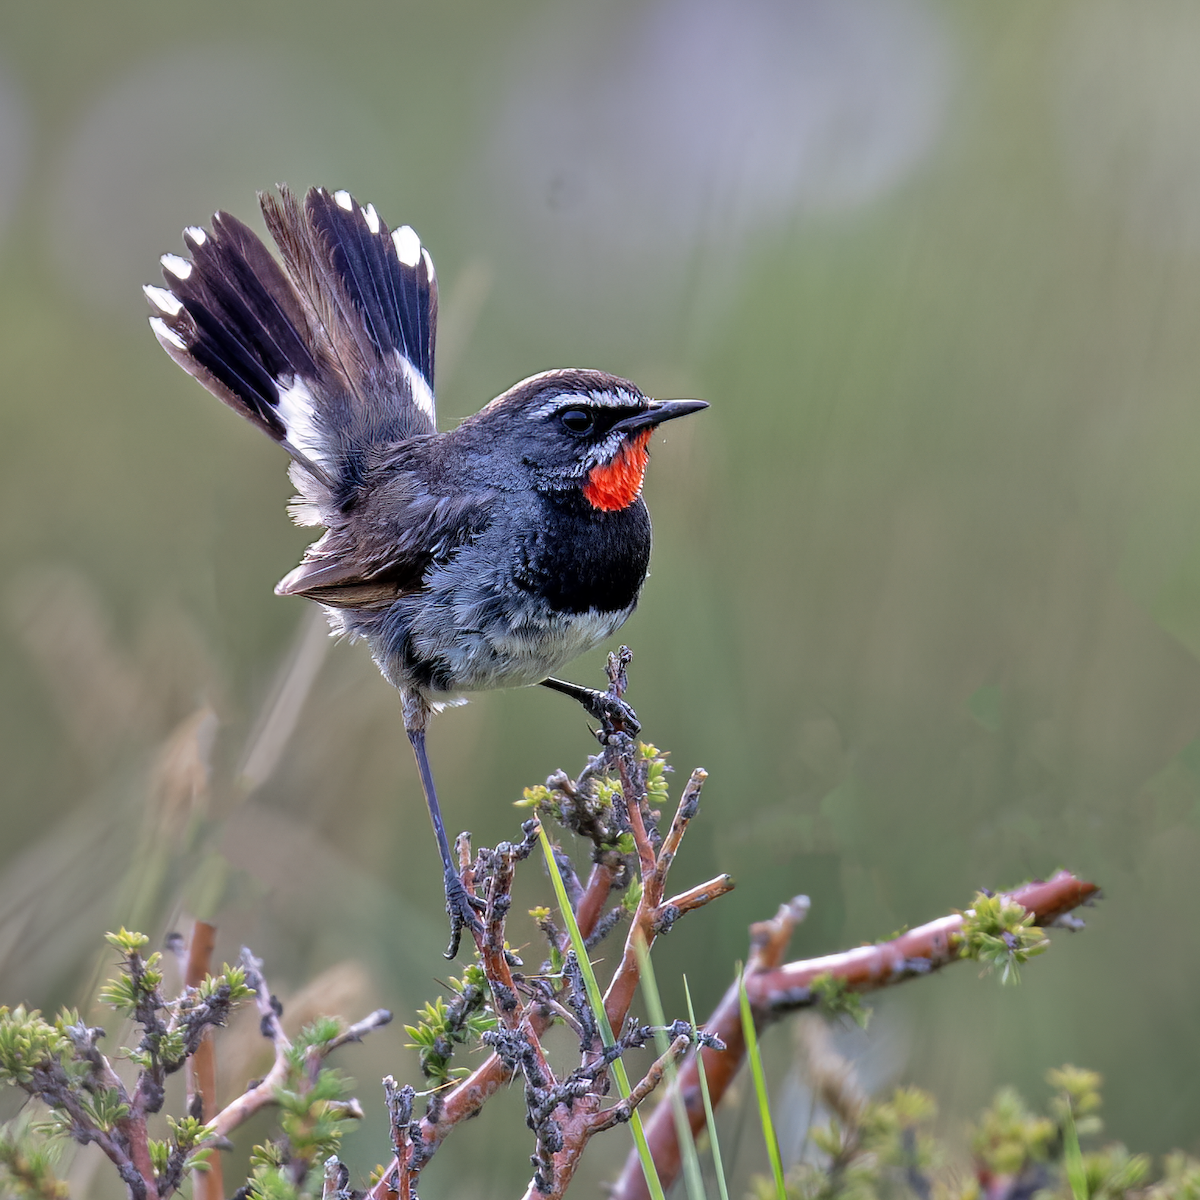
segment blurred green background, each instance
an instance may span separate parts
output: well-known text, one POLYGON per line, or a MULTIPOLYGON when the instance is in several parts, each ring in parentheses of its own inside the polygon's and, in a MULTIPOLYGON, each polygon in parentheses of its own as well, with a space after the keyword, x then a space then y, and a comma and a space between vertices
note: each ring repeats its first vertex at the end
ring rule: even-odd
MULTIPOLYGON (((271 594, 309 539, 286 520, 285 456, 176 369, 149 335, 139 284, 158 281, 157 257, 219 206, 254 219, 254 191, 279 181, 349 188, 393 224, 412 223, 436 259, 443 293, 438 400, 444 429, 523 376, 556 365, 602 366, 661 396, 703 396, 712 409, 658 437, 645 491, 656 522, 653 575, 623 637, 636 650, 631 696, 650 739, 712 775, 675 882, 732 870, 738 892, 680 924, 655 958, 670 1007, 686 971, 700 1007, 715 1000, 746 948, 746 926, 798 891, 814 901, 793 951, 805 956, 880 937, 1062 864, 1103 884, 1106 900, 1008 990, 964 967, 880 997, 870 1035, 853 1041, 869 1084, 905 1079, 934 1089, 953 1131, 1004 1082, 1042 1098, 1044 1070, 1069 1060, 1104 1072, 1109 1133, 1138 1150, 1200 1149, 1200 942, 1192 909, 1200 836, 1200 7, 1189 0, 1026 0, 981 6, 934 0, 622 0, 612 3, 111 3, 6 4, 0 12, 0 720, 0 1001, 78 1002, 100 965, 99 935, 123 922, 156 935, 198 912, 220 924, 219 958, 249 942, 286 998, 319 976, 320 997, 354 1017, 380 1003, 406 1018, 446 974, 440 870, 395 700, 361 648, 329 644, 306 606, 271 594)), ((591 751, 584 719, 560 697, 531 691, 485 695, 435 722, 431 750, 449 823, 489 843, 516 833, 520 790, 591 751)), ((516 1096, 458 1135, 424 1178, 423 1196, 512 1196, 530 1171, 516 1096)), ((371 1115, 347 1156, 363 1172, 387 1153, 378 1077, 416 1075, 400 1024, 345 1056, 371 1115)), ((625 1148, 612 1141, 578 1186, 595 1188, 625 1148)), ((783 1083, 791 1035, 780 1027, 767 1043, 783 1083)), ((571 677, 599 684, 601 653, 575 664, 571 677)), ((784 1141, 805 1117, 781 1092, 784 1141)), ((738 1169, 758 1163, 748 1134, 738 1169)), ((528 871, 529 904, 546 893, 528 871)))

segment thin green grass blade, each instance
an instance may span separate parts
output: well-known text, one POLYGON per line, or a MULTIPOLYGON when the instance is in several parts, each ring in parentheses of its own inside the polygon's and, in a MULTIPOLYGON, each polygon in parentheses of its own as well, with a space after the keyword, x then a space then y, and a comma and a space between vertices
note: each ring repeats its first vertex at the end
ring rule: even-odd
MULTIPOLYGON (((563 916, 579 964, 590 1006, 599 1028, 605 1049, 612 1047, 615 1043, 603 1002, 603 997, 590 962, 585 944, 577 923, 544 826, 539 821, 539 837, 560 910, 563 916)), ((631 1116, 630 1127, 649 1190, 654 1200, 665 1200, 665 1194, 646 1140, 640 1115, 635 1108, 631 1116)), ((628 1076, 621 1058, 616 1058, 610 1066, 622 1098, 628 1098, 631 1092, 628 1076)))
POLYGON ((759 1113, 774 1180, 777 1200, 786 1200, 786 1189, 780 1151, 771 1116, 765 1078, 753 1017, 744 982, 744 974, 739 963, 738 974, 739 995, 742 1024, 753 1075, 759 1113))
MULTIPOLYGON (((696 1048, 696 1061, 708 1132, 713 1159, 713 1163, 721 1200, 729 1200, 717 1129, 701 1048, 696 1048)), ((683 975, 683 981, 690 1022, 696 1027, 696 1019, 687 977, 683 975)))
MULTIPOLYGON (((666 1074, 678 1143, 680 1150, 687 1195, 694 1200, 707 1200, 698 1156, 682 1096, 674 1086, 678 1075, 675 1063, 671 1061, 666 1068, 666 1074)), ((640 938, 635 943, 639 966, 641 984, 651 1022, 657 1026, 665 1026, 666 1022, 650 955, 640 938)), ((655 1043, 660 1055, 666 1052, 670 1044, 664 1031, 655 1033, 655 1043)))
POLYGON ((1067 1111, 1063 1125, 1064 1160, 1065 1171, 1072 1195, 1074 1200, 1089 1200, 1089 1190, 1075 1123, 1068 1098, 1065 1102, 1067 1111))

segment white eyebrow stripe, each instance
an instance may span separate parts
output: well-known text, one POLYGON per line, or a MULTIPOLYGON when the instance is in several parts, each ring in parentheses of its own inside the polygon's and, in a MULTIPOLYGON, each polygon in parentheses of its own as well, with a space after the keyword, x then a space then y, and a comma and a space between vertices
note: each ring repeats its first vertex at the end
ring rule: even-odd
POLYGON ((605 407, 642 409, 643 399, 623 390, 601 392, 558 393, 529 414, 531 419, 538 419, 574 407, 605 407))

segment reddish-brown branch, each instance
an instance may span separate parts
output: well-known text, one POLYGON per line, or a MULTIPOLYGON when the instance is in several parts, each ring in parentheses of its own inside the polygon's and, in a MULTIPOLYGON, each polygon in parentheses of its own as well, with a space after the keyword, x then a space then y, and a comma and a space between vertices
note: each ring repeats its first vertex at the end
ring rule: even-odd
POLYGON ((149 1152, 147 1123, 138 1092, 128 1097, 124 1084, 105 1056, 96 1052, 93 1059, 94 1077, 98 1085, 115 1093, 129 1104, 129 1113, 116 1121, 113 1131, 105 1132, 94 1128, 94 1123, 75 1100, 69 1097, 65 1108, 75 1126, 92 1129, 91 1138, 114 1164, 132 1196, 147 1200, 159 1200, 153 1165, 149 1152))
POLYGON ((577 924, 586 939, 595 929, 611 893, 612 887, 617 877, 616 868, 605 862, 594 864, 576 913, 577 924))
MULTIPOLYGON (((216 1110, 216 1063, 211 1028, 206 1028, 196 1051, 186 1064, 186 1082, 189 1110, 192 1111, 193 1097, 199 1097, 201 1121, 211 1120, 216 1110)), ((197 988, 210 972, 217 930, 215 926, 200 920, 195 920, 189 943, 184 982, 188 988, 197 988)), ((193 1200, 220 1200, 224 1195, 222 1166, 220 1154, 210 1156, 207 1170, 193 1171, 193 1200)))
MULTIPOLYGON (((810 988, 815 977, 831 974, 857 993, 875 990, 941 967, 960 958, 955 935, 963 928, 961 914, 944 917, 880 944, 861 947, 838 954, 778 965, 797 916, 784 908, 775 919, 752 927, 752 950, 745 974, 746 989, 759 1029, 792 1009, 812 1003, 810 988)), ((704 1028, 725 1042, 726 1051, 701 1050, 712 1104, 720 1102, 746 1055, 736 983, 729 988, 704 1028)), ((1097 892, 1098 887, 1063 871, 1048 880, 1023 885, 1010 893, 1010 898, 1032 913, 1038 925, 1045 925, 1085 902, 1097 892)), ((668 1189, 679 1174, 681 1161, 669 1093, 662 1098, 646 1125, 646 1135, 663 1187, 668 1189)), ((682 1063, 674 1087, 681 1089, 693 1134, 697 1133, 705 1121, 694 1052, 682 1063)), ((612 1194, 614 1200, 643 1200, 648 1194, 637 1156, 630 1154, 612 1194)))
POLYGON ((677 915, 696 909, 733 890, 736 882, 730 874, 723 874, 703 884, 697 885, 671 898, 661 907, 665 910, 673 909, 677 911, 677 915))
POLYGON ((630 1120, 633 1112, 660 1084, 670 1064, 677 1063, 690 1045, 690 1035, 684 1034, 676 1037, 667 1050, 654 1062, 638 1084, 631 1089, 629 1097, 607 1110, 596 1114, 587 1125, 587 1133, 589 1138, 616 1125, 630 1120))
POLYGON ((633 1113, 641 1104, 661 1083, 670 1064, 677 1063, 686 1052, 690 1042, 689 1035, 681 1035, 675 1039, 664 1053, 654 1062, 643 1077, 631 1090, 629 1096, 610 1108, 598 1112, 591 1105, 591 1115, 586 1119, 569 1121, 563 1131, 563 1148, 555 1155, 556 1168, 553 1188, 546 1192, 538 1191, 531 1182, 522 1200, 562 1200, 587 1143, 593 1136, 630 1121, 633 1113))
POLYGON ((665 874, 673 861, 688 825, 697 808, 701 790, 707 778, 707 772, 702 768, 697 768, 692 773, 684 790, 674 818, 660 849, 658 857, 658 869, 665 874))
MULTIPOLYGON (((642 877, 643 891, 628 932, 621 962, 613 976, 604 997, 605 1008, 612 1030, 619 1030, 623 1025, 633 1001, 640 975, 638 944, 650 951, 660 926, 667 873, 686 827, 697 807, 700 789, 706 776, 703 771, 694 772, 682 796, 663 848, 666 853, 660 858, 656 857, 641 818, 641 805, 634 795, 630 772, 622 756, 621 776, 625 795, 632 798, 628 803, 631 825, 643 873, 642 877)), ((732 877, 724 876, 731 886, 732 877)), ((706 900, 690 905, 697 907, 706 900)))
POLYGON ((643 791, 636 783, 637 766, 633 758, 633 747, 627 752, 619 752, 617 758, 623 796, 638 855, 640 872, 644 886, 656 873, 656 858, 654 848, 647 834, 642 811, 643 791))

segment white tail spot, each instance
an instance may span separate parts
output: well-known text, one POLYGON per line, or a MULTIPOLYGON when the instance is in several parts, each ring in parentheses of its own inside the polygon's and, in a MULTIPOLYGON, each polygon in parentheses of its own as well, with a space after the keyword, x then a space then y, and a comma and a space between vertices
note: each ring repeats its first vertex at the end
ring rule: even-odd
POLYGON ((353 200, 349 192, 345 190, 339 190, 334 192, 333 197, 340 208, 348 212, 353 211, 353 200))
POLYGON ((282 380, 276 380, 280 395, 276 411, 285 428, 288 442, 318 464, 327 463, 329 452, 328 440, 324 435, 318 422, 314 398, 303 380, 295 378, 289 387, 282 380))
POLYGON ((180 280, 188 280, 192 271, 192 263, 177 255, 169 253, 162 255, 160 261, 164 269, 180 280))
POLYGON ((204 245, 208 239, 208 235, 203 228, 196 226, 190 226, 185 229, 184 233, 195 245, 200 246, 204 245))
POLYGON ((426 249, 422 247, 421 253, 428 277, 431 281, 435 276, 435 269, 431 257, 426 249))
POLYGON ((157 316, 149 318, 149 322, 160 342, 167 343, 185 352, 188 348, 187 344, 157 316))
POLYGON ((435 420, 435 399, 427 381, 413 363, 404 355, 397 352, 396 357, 407 382, 412 400, 418 409, 428 417, 431 422, 435 420))
POLYGON ((177 315, 182 309, 183 305, 174 294, 163 288, 152 285, 144 285, 143 290, 147 300, 161 312, 171 316, 177 315))
POLYGON ((372 234, 378 234, 382 225, 373 204, 368 204, 362 211, 367 223, 369 229, 372 234))
POLYGON ((400 262, 409 267, 415 267, 420 259, 422 247, 418 236, 411 226, 405 225, 393 231, 392 237, 400 262))

